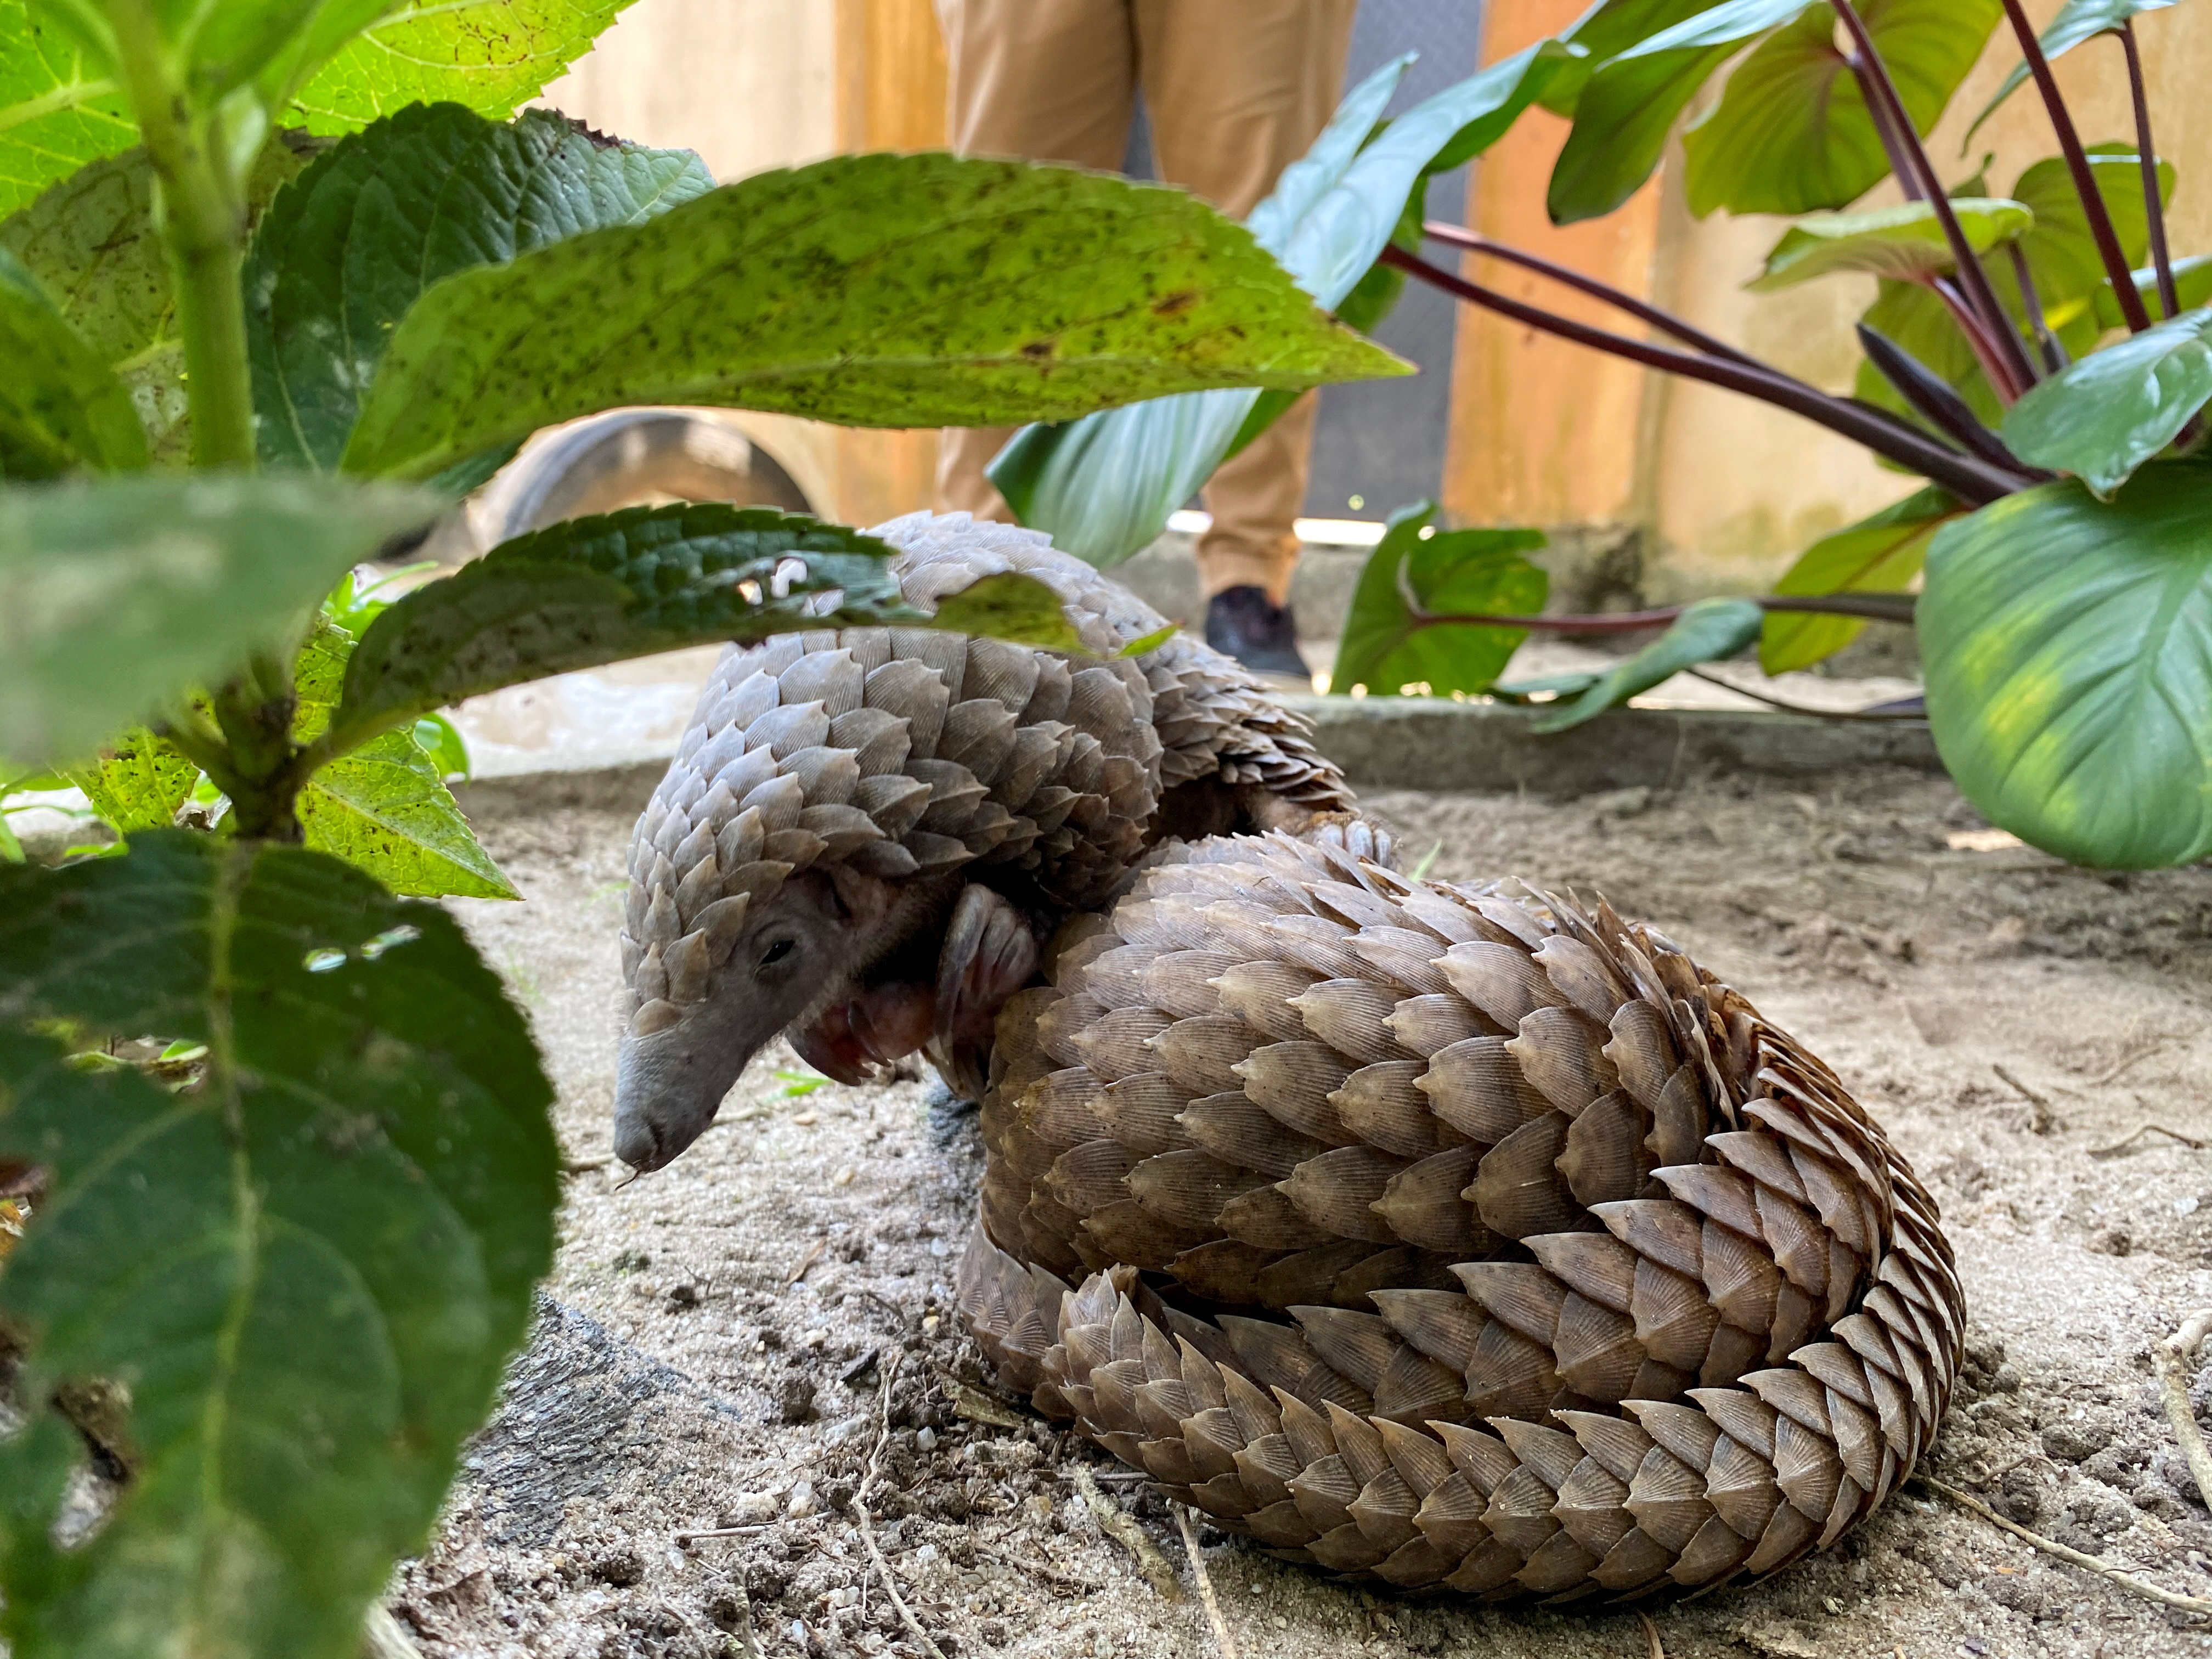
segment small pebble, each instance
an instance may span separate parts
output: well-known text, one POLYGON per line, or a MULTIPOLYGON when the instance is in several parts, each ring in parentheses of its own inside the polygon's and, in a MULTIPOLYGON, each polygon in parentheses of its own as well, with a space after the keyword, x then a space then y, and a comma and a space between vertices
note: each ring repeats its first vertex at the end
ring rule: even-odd
POLYGON ((811 1109, 793 1116, 792 1121, 796 1126, 811 1127, 816 1126, 819 1121, 818 1115, 811 1109))
POLYGON ((832 1176, 832 1184, 841 1187, 848 1186, 855 1180, 856 1170, 849 1164, 839 1168, 832 1176))
POLYGON ((826 1328, 814 1328, 804 1332, 800 1339, 802 1346, 812 1349, 818 1349, 826 1343, 829 1334, 826 1328))
POLYGON ((925 1334, 933 1335, 936 1334, 940 1322, 938 1316, 933 1314, 926 1316, 922 1322, 922 1328, 925 1334))
POLYGON ((939 1441, 933 1429, 925 1425, 916 1432, 916 1445, 924 1454, 933 1451, 939 1441))
POLYGON ((2185 1216, 2193 1214, 2200 1207, 2200 1200, 2193 1195, 2175 1200, 2173 1206, 2176 1214, 2185 1216))
POLYGON ((815 1513, 817 1508, 815 1489, 811 1480, 802 1479, 792 1488, 787 1508, 787 1517, 794 1519, 805 1518, 815 1513))

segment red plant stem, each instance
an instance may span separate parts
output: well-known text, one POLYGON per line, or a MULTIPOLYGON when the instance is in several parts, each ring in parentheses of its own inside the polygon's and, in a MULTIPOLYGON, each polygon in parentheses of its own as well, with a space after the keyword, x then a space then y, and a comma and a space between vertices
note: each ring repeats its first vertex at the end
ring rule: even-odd
POLYGON ((1660 308, 1588 276, 1522 250, 1498 244, 1462 227, 1431 222, 1422 228, 1427 238, 1525 268, 1597 299, 1707 354, 1755 368, 1765 368, 1758 360, 1660 308))
POLYGON ((2131 332, 2140 332, 2149 326, 2150 320, 2137 290, 2077 132, 2021 0, 2002 0, 2047 111, 2103 263, 2113 285, 2119 307, 2131 332))
POLYGON ((2169 251, 2143 73, 2137 41, 2130 23, 2124 22, 2119 30, 2130 77, 2146 209, 2149 249, 2156 275, 2162 308, 2166 318, 2179 314, 2180 307, 2169 251))
POLYGON ((1954 283, 1941 276, 1929 279, 1929 287, 1943 301, 1974 354, 1979 366, 2001 399, 2008 405, 2021 397, 2026 389, 2013 378, 2008 362, 1997 349, 1968 300, 1954 283))
POLYGON ((2016 239, 2007 243, 2006 247, 2026 317, 2045 360, 2045 368, 2052 374, 2062 371, 2070 361, 2062 343, 2051 330, 2024 252, 2016 239))
POLYGON ((1968 240, 1868 27, 1849 0, 1830 0, 1853 40, 1869 112, 1880 131, 1887 125, 1894 133, 1895 149, 1905 154, 1953 253, 1957 282, 1972 313, 1984 323, 1985 343, 2010 373, 1990 377, 2001 387, 2008 380, 2017 387, 2014 398, 2039 379, 2010 319, 1997 300, 1980 260, 1968 240))
MULTIPOLYGON (((1537 632, 1597 635, 1633 632, 1666 627, 1677 620, 1686 606, 1678 605, 1632 612, 1525 616, 1487 613, 1439 613, 1415 614, 1413 629, 1462 624, 1520 629, 1537 632)), ((1765 595, 1751 600, 1765 611, 1829 615, 1907 624, 1913 620, 1915 597, 1906 593, 1866 593, 1818 596, 1765 595)))
POLYGON ((1553 315, 1433 266, 1395 246, 1386 246, 1382 259, 1457 297, 1547 333, 1650 367, 1733 390, 1796 413, 1930 478, 1961 499, 1978 507, 2027 486, 2033 479, 1961 454, 1869 408, 1826 394, 1771 368, 1710 358, 1656 345, 1553 315))

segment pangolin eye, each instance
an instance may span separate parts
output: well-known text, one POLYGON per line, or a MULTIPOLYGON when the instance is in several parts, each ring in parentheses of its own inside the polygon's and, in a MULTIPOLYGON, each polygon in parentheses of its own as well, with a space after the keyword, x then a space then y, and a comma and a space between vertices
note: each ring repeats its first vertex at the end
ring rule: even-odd
POLYGON ((794 942, 788 939, 780 939, 769 944, 761 957, 760 965, 764 968, 774 965, 788 957, 795 948, 794 942))

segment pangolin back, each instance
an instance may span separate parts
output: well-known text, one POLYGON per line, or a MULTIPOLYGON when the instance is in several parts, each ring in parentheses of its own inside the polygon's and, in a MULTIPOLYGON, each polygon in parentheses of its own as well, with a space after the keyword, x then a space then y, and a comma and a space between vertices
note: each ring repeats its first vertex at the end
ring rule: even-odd
POLYGON ((1050 910, 1077 911, 1102 903, 1145 854, 1168 792, 1206 781, 1266 793, 1293 820, 1349 815, 1354 802, 1338 770, 1311 746, 1304 723, 1284 711, 1232 660, 1180 634, 1133 660, 1117 653, 1167 625, 1154 611, 1088 565, 1053 550, 1043 534, 954 514, 915 514, 872 531, 899 550, 895 566, 908 601, 927 608, 983 575, 1021 570, 1055 589, 1094 661, 927 629, 851 629, 787 635, 725 653, 633 837, 623 954, 631 1031, 661 1030, 705 995, 749 902, 799 869, 840 860, 887 878, 974 869, 1050 910))
POLYGON ((1024 992, 1003 1011, 982 1122, 988 1158, 978 1232, 962 1266, 962 1311, 1004 1379, 1229 1528, 1337 1571, 1505 1597, 1627 1596, 1762 1574, 1834 1540, 1882 1502, 1931 1443, 1960 1361, 1964 1312, 1951 1253, 1924 1188, 1830 1071, 1656 933, 1547 894, 1412 883, 1331 848, 1273 836, 1214 840, 1143 876, 1115 909, 1064 934, 1049 986, 1024 992))

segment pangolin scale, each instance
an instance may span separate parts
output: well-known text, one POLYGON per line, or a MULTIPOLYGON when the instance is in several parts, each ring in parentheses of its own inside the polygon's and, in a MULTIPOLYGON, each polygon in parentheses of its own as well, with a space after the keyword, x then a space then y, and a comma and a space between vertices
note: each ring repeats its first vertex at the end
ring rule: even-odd
POLYGON ((1504 1599, 1628 1598, 1760 1576, 1838 1538, 1893 1492, 1931 1443, 1960 1364, 1964 1312, 1953 1259, 1926 1189, 1831 1072, 1656 933, 1543 893, 1411 882, 1332 847, 1274 836, 1213 839, 1144 874, 1109 915, 1073 923, 1058 941, 1048 986, 1024 991, 1004 1008, 981 1123, 988 1156, 979 1223, 959 1277, 963 1316, 1006 1382, 1230 1529, 1340 1574, 1504 1599))

